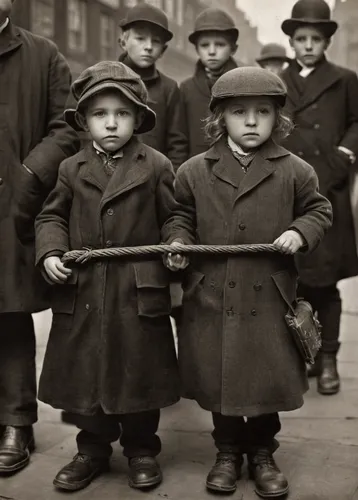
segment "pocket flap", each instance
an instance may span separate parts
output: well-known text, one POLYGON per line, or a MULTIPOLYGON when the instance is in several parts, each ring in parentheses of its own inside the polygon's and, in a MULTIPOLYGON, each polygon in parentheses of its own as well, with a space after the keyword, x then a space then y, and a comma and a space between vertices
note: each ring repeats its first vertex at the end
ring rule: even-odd
POLYGON ((137 288, 165 288, 169 286, 169 271, 165 267, 162 261, 146 261, 133 264, 134 268, 136 284, 137 288))
POLYGON ((271 275, 271 276, 283 299, 287 304, 291 311, 292 311, 293 304, 296 298, 296 290, 297 282, 294 276, 289 271, 283 270, 284 271, 279 271, 271 275))

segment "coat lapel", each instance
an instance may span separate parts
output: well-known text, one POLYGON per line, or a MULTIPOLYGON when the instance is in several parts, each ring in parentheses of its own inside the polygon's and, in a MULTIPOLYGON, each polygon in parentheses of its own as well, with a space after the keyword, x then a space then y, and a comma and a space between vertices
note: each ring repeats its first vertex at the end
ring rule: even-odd
POLYGON ((236 201, 254 189, 273 173, 277 167, 277 162, 270 161, 290 154, 287 150, 278 145, 271 140, 269 140, 264 144, 256 154, 245 176, 240 184, 236 201))
POLYGON ((0 35, 0 57, 7 53, 15 50, 22 45, 22 43, 20 35, 20 31, 10 21, 8 25, 5 29, 0 35))
POLYGON ((78 163, 83 165, 80 171, 80 178, 84 181, 94 186, 99 189, 101 193, 105 192, 108 182, 108 177, 104 170, 101 158, 95 153, 92 143, 85 146, 86 147, 78 153, 78 163))
POLYGON ((219 141, 212 146, 205 155, 205 159, 214 162, 212 170, 213 174, 218 178, 238 189, 241 180, 245 175, 238 162, 233 156, 226 144, 226 138, 222 137, 219 141))

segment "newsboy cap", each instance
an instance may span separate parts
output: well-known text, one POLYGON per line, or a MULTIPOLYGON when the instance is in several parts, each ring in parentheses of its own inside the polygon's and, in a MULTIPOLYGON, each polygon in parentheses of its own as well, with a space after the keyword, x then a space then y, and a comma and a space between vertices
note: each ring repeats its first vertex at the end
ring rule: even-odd
MULTIPOLYGON (((144 120, 136 132, 138 134, 146 132, 154 128, 156 121, 156 116, 154 111, 147 106, 148 93, 144 84, 140 77, 132 70, 123 63, 114 61, 102 61, 84 70, 78 78, 73 83, 71 88, 73 96, 77 102, 77 106, 76 110, 66 110, 65 114, 65 118, 68 123, 73 126, 73 114, 80 111, 86 101, 97 93, 107 89, 115 89, 122 93, 125 97, 137 105, 144 113, 144 120)), ((78 125, 82 128, 78 122, 76 119, 78 125)))
POLYGON ((212 95, 210 103, 210 110, 213 111, 216 106, 221 100, 230 98, 246 96, 267 96, 275 98, 280 106, 284 106, 287 93, 287 88, 282 79, 270 71, 259 67, 240 67, 229 71, 220 77, 212 87, 212 95))
POLYGON ((126 18, 120 21, 119 26, 124 30, 128 29, 132 24, 139 22, 145 22, 150 23, 161 29, 166 43, 171 40, 174 34, 169 30, 168 19, 164 12, 156 7, 152 5, 144 3, 140 3, 132 8, 128 9, 127 13, 126 18))
POLYGON ((215 8, 207 8, 198 15, 195 21, 194 30, 189 36, 188 38, 191 43, 195 44, 199 35, 205 32, 210 31, 216 31, 226 33, 233 39, 235 44, 237 40, 239 35, 239 30, 235 26, 233 19, 225 11, 215 8))
POLYGON ((290 19, 286 19, 281 26, 283 32, 288 36, 292 37, 297 29, 305 25, 312 25, 318 27, 328 39, 336 32, 338 26, 337 22, 331 20, 331 11, 329 5, 323 0, 298 0, 293 7, 290 19))
POLYGON ((291 59, 287 56, 285 47, 279 44, 274 43, 270 43, 263 46, 261 50, 260 55, 255 61, 259 63, 274 59, 281 60, 287 62, 291 59))

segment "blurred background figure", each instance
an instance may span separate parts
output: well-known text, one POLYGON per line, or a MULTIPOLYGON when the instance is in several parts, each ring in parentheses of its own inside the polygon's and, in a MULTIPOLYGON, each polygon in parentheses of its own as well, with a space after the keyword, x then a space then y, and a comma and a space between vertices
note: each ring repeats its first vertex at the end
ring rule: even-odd
POLYGON ((263 46, 261 50, 260 55, 255 61, 263 68, 269 70, 275 74, 280 75, 283 70, 290 61, 291 59, 287 56, 285 47, 279 44, 274 43, 270 43, 263 46))

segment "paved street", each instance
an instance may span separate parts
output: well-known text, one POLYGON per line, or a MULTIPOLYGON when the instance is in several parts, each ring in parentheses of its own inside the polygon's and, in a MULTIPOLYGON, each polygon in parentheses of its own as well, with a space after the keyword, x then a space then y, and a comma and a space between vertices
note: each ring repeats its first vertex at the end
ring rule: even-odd
MULTIPOLYGON (((69 495, 54 491, 52 480, 57 471, 76 453, 74 437, 77 431, 72 426, 61 423, 59 412, 41 404, 39 422, 36 426, 37 451, 33 454, 31 465, 15 477, 0 479, 0 499, 27 500, 54 500, 68 498, 74 499, 125 500, 153 499, 182 500, 202 500, 213 496, 205 492, 205 477, 214 459, 215 452, 210 434, 211 430, 211 416, 200 409, 195 403, 183 400, 176 406, 163 411, 160 433, 163 441, 163 452, 160 459, 164 474, 163 484, 154 491, 144 493, 128 488, 126 476, 126 462, 121 453, 119 445, 115 444, 111 472, 99 478, 89 487, 81 492, 69 495)), ((283 427, 280 437, 281 446, 276 455, 277 461, 288 477, 291 488, 290 500, 358 500, 358 336, 356 332, 358 325, 358 278, 344 282, 341 287, 345 313, 342 319, 342 347, 338 357, 343 389, 337 396, 319 396, 315 389, 315 381, 311 381, 311 388, 306 397, 305 406, 298 411, 282 415, 283 427)), ((35 317, 38 342, 38 369, 40 369, 51 319, 51 314, 47 312, 35 317)), ((231 498, 249 500, 257 498, 253 491, 253 484, 249 481, 245 470, 244 479, 238 483, 238 490, 231 498)))

